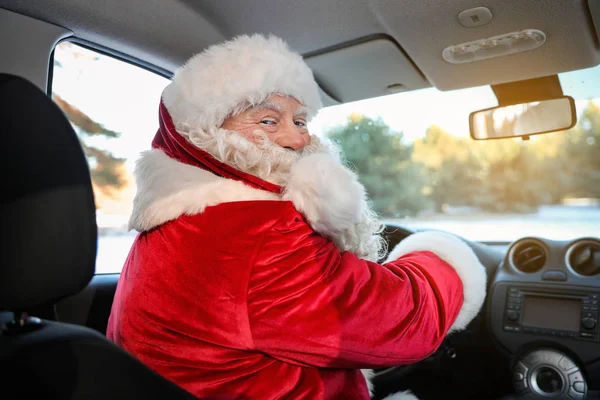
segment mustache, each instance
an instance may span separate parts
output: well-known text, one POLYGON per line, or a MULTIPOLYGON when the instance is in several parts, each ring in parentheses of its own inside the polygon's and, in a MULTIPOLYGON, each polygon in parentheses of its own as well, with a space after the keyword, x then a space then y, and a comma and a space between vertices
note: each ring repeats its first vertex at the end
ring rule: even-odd
MULTIPOLYGON (((303 148, 299 150, 295 150, 290 147, 285 147, 277 144, 269 139, 266 133, 258 129, 252 132, 253 136, 253 143, 261 150, 274 154, 281 152, 282 155, 297 155, 298 158, 318 152, 323 146, 322 141, 316 136, 312 135, 308 135, 309 140, 303 148)), ((238 132, 232 131, 232 132, 241 136, 238 132)))

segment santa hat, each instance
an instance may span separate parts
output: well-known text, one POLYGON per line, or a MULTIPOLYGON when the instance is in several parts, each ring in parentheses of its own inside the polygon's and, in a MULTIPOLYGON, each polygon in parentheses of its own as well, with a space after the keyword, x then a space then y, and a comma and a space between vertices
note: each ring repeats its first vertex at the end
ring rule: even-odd
POLYGON ((322 106, 317 84, 310 69, 299 54, 291 51, 282 39, 272 36, 267 37, 256 34, 251 36, 243 35, 218 45, 214 45, 193 57, 175 73, 173 80, 164 90, 162 100, 176 125, 183 124, 193 127, 199 127, 207 131, 221 126, 225 119, 263 101, 271 95, 276 94, 293 97, 306 107, 308 120, 312 119, 322 106))

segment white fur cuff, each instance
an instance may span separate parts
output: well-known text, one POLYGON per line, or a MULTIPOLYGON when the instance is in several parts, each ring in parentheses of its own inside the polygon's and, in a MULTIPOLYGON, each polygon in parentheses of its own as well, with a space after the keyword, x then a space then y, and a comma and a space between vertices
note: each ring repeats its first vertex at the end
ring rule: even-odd
POLYGON ((477 315, 483 305, 486 294, 486 273, 485 269, 471 248, 458 237, 444 232, 433 231, 412 234, 397 245, 387 258, 386 262, 394 260, 407 253, 418 251, 431 251, 454 268, 462 281, 463 287, 464 301, 458 316, 448 333, 464 329, 477 315))

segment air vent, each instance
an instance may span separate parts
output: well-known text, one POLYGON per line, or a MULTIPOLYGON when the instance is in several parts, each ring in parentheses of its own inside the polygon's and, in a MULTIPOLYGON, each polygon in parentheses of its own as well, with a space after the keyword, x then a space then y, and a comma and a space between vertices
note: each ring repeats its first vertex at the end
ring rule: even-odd
POLYGON ((568 267, 574 272, 583 276, 590 276, 600 274, 600 241, 596 240, 581 240, 571 245, 567 251, 565 261, 568 267))
POLYGON ((529 239, 530 240, 522 240, 514 244, 509 253, 509 261, 512 267, 521 272, 526 273, 533 273, 539 271, 544 265, 546 263, 547 255, 546 251, 543 245, 537 241, 529 239))

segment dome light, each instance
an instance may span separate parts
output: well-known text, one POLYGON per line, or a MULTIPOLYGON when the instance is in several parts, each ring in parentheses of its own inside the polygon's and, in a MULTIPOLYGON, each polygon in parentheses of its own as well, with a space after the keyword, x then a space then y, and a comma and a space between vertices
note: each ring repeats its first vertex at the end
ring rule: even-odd
POLYGON ((513 32, 501 35, 447 47, 443 51, 442 55, 445 61, 454 64, 458 64, 488 59, 531 50, 542 46, 546 40, 546 36, 544 32, 534 29, 522 30, 524 31, 513 32))

